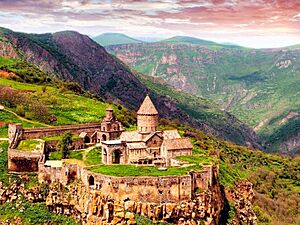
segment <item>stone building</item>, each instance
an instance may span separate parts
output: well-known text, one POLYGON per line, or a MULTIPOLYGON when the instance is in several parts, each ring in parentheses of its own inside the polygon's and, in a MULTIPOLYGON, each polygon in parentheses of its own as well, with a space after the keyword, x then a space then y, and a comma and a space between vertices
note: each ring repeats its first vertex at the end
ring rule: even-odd
POLYGON ((147 95, 137 113, 137 130, 133 131, 122 131, 118 138, 107 140, 102 140, 102 160, 104 164, 151 164, 165 166, 171 165, 171 160, 177 156, 186 155, 192 155, 192 144, 188 138, 181 138, 177 130, 172 130, 158 131, 158 112, 148 95, 147 95))

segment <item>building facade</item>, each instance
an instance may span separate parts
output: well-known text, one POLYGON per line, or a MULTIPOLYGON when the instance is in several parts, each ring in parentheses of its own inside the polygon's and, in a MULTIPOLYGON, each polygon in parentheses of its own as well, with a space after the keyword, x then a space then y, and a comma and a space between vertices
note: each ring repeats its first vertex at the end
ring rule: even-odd
MULTIPOLYGON (((158 112, 149 96, 147 95, 137 113, 137 130, 133 131, 120 131, 115 137, 108 140, 101 140, 102 150, 102 162, 105 164, 150 164, 162 166, 171 166, 171 159, 173 159, 177 156, 186 155, 192 155, 192 144, 188 138, 181 138, 177 130, 172 130, 158 131, 158 112)), ((110 114, 106 117, 115 118, 113 112, 109 111, 110 114)), ((112 118, 111 123, 114 121, 112 118)))

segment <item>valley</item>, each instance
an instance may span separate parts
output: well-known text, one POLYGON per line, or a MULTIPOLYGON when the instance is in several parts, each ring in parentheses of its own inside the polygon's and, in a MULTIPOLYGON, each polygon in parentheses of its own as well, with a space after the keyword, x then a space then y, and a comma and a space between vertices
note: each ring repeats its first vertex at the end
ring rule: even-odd
POLYGON ((258 133, 267 149, 271 151, 275 150, 290 154, 296 154, 299 146, 291 144, 296 139, 300 129, 299 119, 300 103, 300 92, 298 83, 300 82, 300 68, 298 64, 300 57, 300 52, 299 48, 267 49, 250 49, 237 46, 229 46, 195 39, 175 37, 169 40, 153 43, 144 43, 107 46, 106 49, 139 72, 163 81, 176 89, 214 101, 225 110, 230 112, 242 121, 249 125, 258 133))
POLYGON ((150 94, 159 108, 163 118, 170 119, 179 119, 182 123, 187 123, 194 127, 210 133, 220 138, 239 144, 261 148, 261 144, 255 132, 231 114, 221 110, 217 105, 210 101, 202 98, 191 95, 187 95, 167 87, 162 88, 161 84, 152 81, 132 70, 117 58, 106 52, 106 50, 88 37, 75 32, 60 32, 53 34, 28 34, 15 32, 3 28, 0 31, 1 40, 0 45, 5 46, 5 50, 0 55, 0 70, 17 74, 16 79, 33 83, 40 83, 56 85, 64 81, 64 88, 75 90, 79 93, 83 92, 83 89, 93 94, 97 97, 116 104, 121 104, 131 110, 136 110, 146 93, 150 94))

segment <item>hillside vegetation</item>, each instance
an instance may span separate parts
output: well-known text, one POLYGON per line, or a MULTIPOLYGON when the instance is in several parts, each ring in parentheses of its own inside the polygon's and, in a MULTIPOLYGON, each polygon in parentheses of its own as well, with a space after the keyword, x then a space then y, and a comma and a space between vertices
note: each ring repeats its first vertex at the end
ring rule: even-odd
MULTIPOLYGON (((161 116, 166 118, 175 119, 176 118, 206 132, 210 132, 222 138, 239 144, 257 146, 261 146, 256 134, 231 115, 222 117, 231 126, 223 127, 221 123, 217 126, 210 126, 214 123, 217 124, 221 120, 211 121, 212 117, 202 117, 201 121, 198 116, 194 118, 194 115, 206 114, 205 108, 199 107, 195 107, 193 112, 190 110, 186 110, 185 102, 178 103, 175 98, 169 98, 166 93, 153 90, 140 80, 138 76, 132 70, 119 60, 106 52, 105 49, 86 36, 78 33, 69 31, 50 34, 27 34, 14 32, 6 29, 0 28, 0 45, 6 51, 0 52, 0 58, 2 54, 2 74, 10 74, 10 79, 35 83, 49 84, 59 88, 63 85, 67 89, 80 94, 89 94, 85 91, 89 91, 94 96, 117 104, 121 104, 132 110, 136 111, 141 103, 146 93, 150 94, 157 107, 160 108, 161 116), (19 64, 24 64, 24 72, 20 73, 19 64), (229 132, 235 135, 228 135, 229 132), (37 72, 32 72, 33 68, 37 72), (32 73, 32 76, 26 75, 32 73)), ((228 114, 218 109, 218 107, 213 107, 211 111, 215 110, 217 114, 228 114)), ((207 108, 211 108, 210 105, 202 101, 207 108)))
POLYGON ((201 96, 212 100, 219 104, 224 109, 232 113, 238 118, 256 130, 265 143, 268 150, 279 150, 284 153, 295 154, 300 146, 297 136, 300 125, 298 120, 300 108, 300 67, 299 63, 300 57, 300 48, 282 49, 248 49, 236 46, 231 48, 224 46, 217 48, 213 47, 214 43, 207 42, 187 37, 178 37, 164 42, 111 46, 106 49, 136 70, 150 76, 162 79, 173 87, 195 95, 201 96), (282 136, 283 132, 287 133, 282 136))

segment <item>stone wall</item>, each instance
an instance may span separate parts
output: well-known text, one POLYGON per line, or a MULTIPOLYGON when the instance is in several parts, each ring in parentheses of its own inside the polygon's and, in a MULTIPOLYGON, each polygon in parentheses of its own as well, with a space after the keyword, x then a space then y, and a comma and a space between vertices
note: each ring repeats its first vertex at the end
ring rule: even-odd
POLYGON ((61 168, 44 167, 43 161, 39 165, 39 182, 58 182, 66 184, 73 180, 78 179, 90 190, 99 191, 104 194, 112 197, 117 200, 122 200, 129 199, 135 201, 159 203, 168 202, 178 202, 191 199, 195 196, 195 193, 209 190, 213 183, 212 177, 217 175, 217 167, 211 166, 205 166, 202 172, 190 172, 189 174, 180 176, 142 177, 119 177, 109 176, 88 171, 87 167, 83 167, 76 165, 65 165, 61 168))
POLYGON ((80 182, 75 182, 68 186, 61 187, 61 185, 53 184, 49 195, 46 202, 47 206, 53 211, 57 213, 69 215, 71 214, 76 217, 81 219, 85 225, 100 224, 135 224, 135 215, 139 215, 147 217, 154 222, 163 221, 176 224, 188 225, 193 224, 200 224, 213 225, 218 224, 221 211, 224 205, 224 197, 216 177, 213 173, 212 182, 213 185, 209 187, 209 190, 203 191, 195 194, 193 198, 176 202, 147 202, 135 201, 129 198, 123 199, 117 199, 109 193, 109 194, 104 193, 104 190, 98 190, 91 188, 80 182))
POLYGON ((134 201, 163 203, 164 202, 179 202, 179 201, 191 199, 192 195, 192 180, 190 175, 180 176, 149 177, 118 177, 108 176, 91 172, 87 170, 81 170, 81 179, 86 186, 93 190, 99 191, 104 194, 112 196, 114 199, 119 200, 129 199, 134 201))
POLYGON ((38 170, 38 164, 40 159, 42 155, 42 151, 40 152, 24 152, 18 151, 15 149, 8 148, 8 169, 9 171, 18 172, 37 172, 38 170))
MULTIPOLYGON (((45 141, 45 152, 48 152, 46 153, 57 151, 57 146, 59 142, 59 140, 52 140, 50 141, 45 141)), ((85 146, 84 140, 80 138, 81 139, 77 138, 79 139, 73 139, 72 146, 70 146, 70 150, 74 150, 83 149, 85 146)))
POLYGON ((78 135, 82 132, 85 132, 91 134, 95 132, 96 130, 100 130, 101 126, 100 123, 87 123, 85 124, 71 125, 40 128, 23 128, 21 124, 9 124, 8 136, 9 138, 9 143, 12 148, 16 147, 19 140, 24 139, 35 139, 47 137, 52 136, 56 136, 61 135, 69 131, 73 133, 78 135))
POLYGON ((38 171, 39 171, 38 178, 40 183, 52 183, 54 182, 61 183, 65 185, 72 181, 79 178, 78 175, 78 169, 79 169, 78 165, 74 164, 69 164, 65 165, 62 167, 52 167, 46 166, 45 167, 44 162, 40 161, 38 171))
POLYGON ((61 126, 42 128, 23 128, 23 133, 22 138, 25 139, 33 139, 46 137, 53 136, 61 135, 68 131, 69 131, 76 134, 80 134, 81 132, 92 133, 96 130, 100 130, 101 126, 100 123, 88 123, 84 124, 72 125, 61 126))

